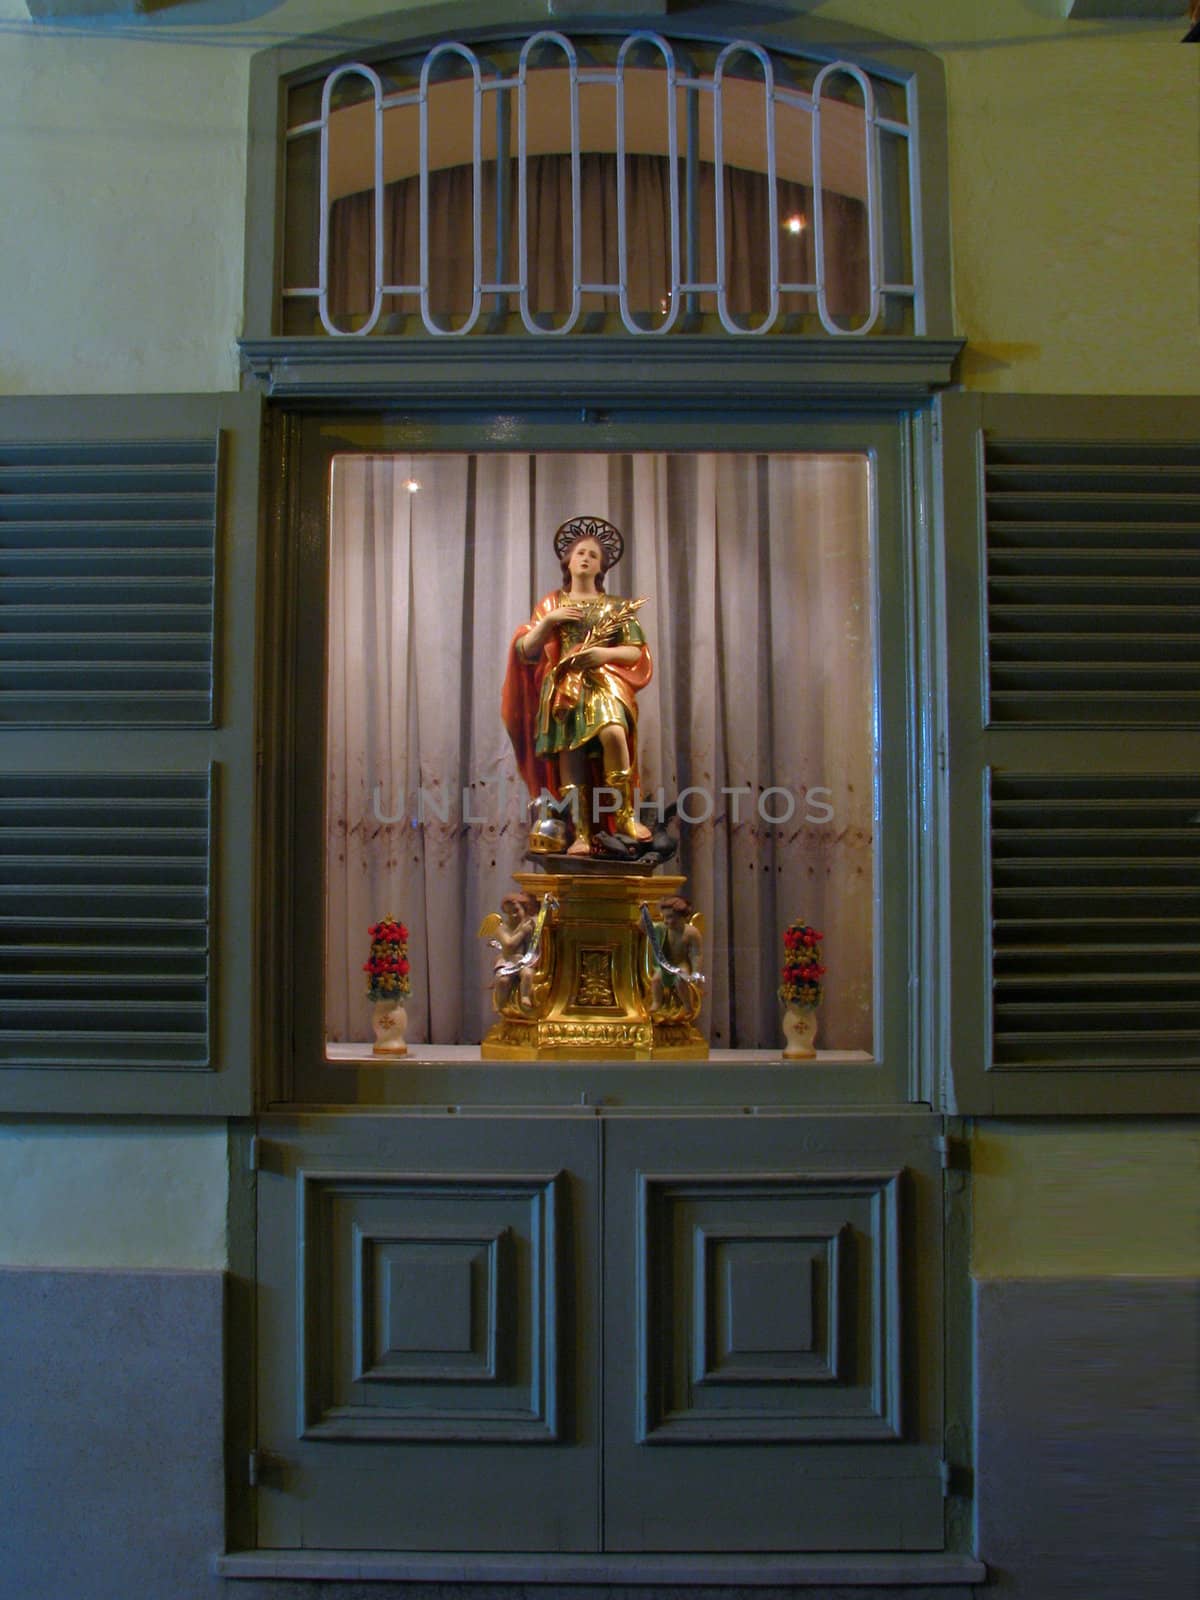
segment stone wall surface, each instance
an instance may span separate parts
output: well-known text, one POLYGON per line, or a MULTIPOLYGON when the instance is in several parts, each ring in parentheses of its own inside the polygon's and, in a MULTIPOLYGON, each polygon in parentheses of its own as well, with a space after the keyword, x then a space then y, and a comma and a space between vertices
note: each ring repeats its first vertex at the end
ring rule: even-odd
POLYGON ((11 1268, 0 1272, 0 1502, 0 1600, 208 1600, 224 1592, 209 1566, 223 1539, 223 1275, 215 1272, 49 1271, 11 1268))
MULTIPOLYGON (((212 1272, 44 1271, 18 1268, 0 1271, 0 1432, 6 1444, 0 1460, 0 1600, 366 1600, 550 1600, 562 1585, 494 1585, 216 1578, 212 1559, 223 1547, 223 1278, 212 1272)), ((1173 1600, 1197 1592, 1199 1527, 1194 1490, 1200 1471, 1196 1383, 1197 1284, 1192 1279, 988 1280, 975 1285, 979 1353, 976 1489, 980 1553, 992 1581, 976 1595, 1005 1600, 1173 1600)), ((862 1600, 881 1589, 815 1587, 738 1589, 761 1600, 862 1600)), ((687 1592, 623 1585, 588 1588, 588 1600, 684 1600, 687 1592)), ((921 1596, 966 1600, 963 1588, 922 1588, 921 1596)))
POLYGON ((1122 1278, 1099 1280, 993 1280, 976 1283, 977 1363, 977 1554, 988 1564, 995 1600, 1176 1600, 1200 1592, 1200 1415, 1197 1408, 1197 1321, 1200 1287, 1195 1280, 1122 1278))

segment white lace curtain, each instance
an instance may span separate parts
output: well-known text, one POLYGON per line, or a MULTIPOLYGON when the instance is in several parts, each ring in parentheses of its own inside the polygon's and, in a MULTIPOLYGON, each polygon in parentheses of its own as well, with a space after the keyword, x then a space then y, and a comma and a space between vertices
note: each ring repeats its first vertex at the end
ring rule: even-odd
MULTIPOLYGON (((532 309, 563 314, 571 304, 571 173, 567 157, 541 156, 529 159, 529 267, 532 309)), ((657 318, 669 289, 668 162, 661 156, 628 157, 626 173, 629 226, 629 291, 632 308, 657 318)), ((430 174, 430 285, 432 310, 439 314, 465 313, 471 305, 472 169, 455 168, 430 174)), ((760 319, 767 309, 768 187, 764 174, 727 168, 725 186, 729 306, 734 313, 760 319)), ((366 191, 336 201, 331 219, 330 304, 335 323, 344 327, 370 310, 374 197, 366 191)), ((869 299, 865 209, 860 201, 830 192, 824 197, 828 303, 833 315, 848 318, 865 315, 869 299)), ((614 283, 618 272, 616 164, 612 155, 583 155, 580 167, 583 280, 614 283)), ((416 178, 389 183, 384 189, 384 281, 411 283, 419 281, 419 192, 416 178)), ((782 281, 811 282, 811 189, 781 180, 778 185, 780 272, 782 281)), ((496 164, 483 168, 482 203, 485 278, 513 282, 517 271, 515 180, 503 267, 495 263, 496 164)), ((699 280, 712 282, 715 275, 714 169, 708 164, 699 170, 699 280)), ((418 312, 416 295, 384 297, 383 315, 418 312)), ((815 311, 811 295, 783 295, 782 313, 798 315, 815 311)), ((583 311, 616 311, 615 298, 584 294, 583 311)), ((715 310, 715 296, 700 296, 701 311, 715 310)))
POLYGON ((624 531, 627 556, 609 576, 608 592, 650 597, 640 614, 654 658, 654 678, 638 699, 642 791, 690 789, 678 863, 694 905, 706 915, 709 991, 700 1022, 716 1048, 778 1048, 781 930, 801 915, 824 931, 827 976, 820 1042, 824 1048, 872 1050, 874 712, 868 526, 868 464, 864 456, 490 454, 416 457, 346 456, 335 461, 332 501, 327 808, 327 1034, 332 1041, 371 1037, 363 973, 369 923, 390 912, 409 924, 413 983, 409 1036, 417 1041, 477 1042, 491 1022, 490 953, 475 936, 482 916, 498 907, 525 852, 525 794, 498 711, 505 660, 512 631, 561 579, 551 546, 554 528, 579 512, 605 516, 624 531))

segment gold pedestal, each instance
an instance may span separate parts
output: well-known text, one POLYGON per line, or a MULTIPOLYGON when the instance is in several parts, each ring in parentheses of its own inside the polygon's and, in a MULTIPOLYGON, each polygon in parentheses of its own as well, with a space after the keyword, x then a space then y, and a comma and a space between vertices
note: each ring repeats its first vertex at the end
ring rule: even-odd
POLYGON ((554 903, 546 920, 541 956, 523 997, 515 990, 480 1047, 484 1059, 559 1060, 706 1060, 709 1045, 688 1019, 654 1019, 649 1009, 649 969, 640 909, 645 903, 656 918, 661 900, 680 893, 684 877, 596 869, 588 871, 514 874, 521 888, 541 902, 552 895, 554 903))

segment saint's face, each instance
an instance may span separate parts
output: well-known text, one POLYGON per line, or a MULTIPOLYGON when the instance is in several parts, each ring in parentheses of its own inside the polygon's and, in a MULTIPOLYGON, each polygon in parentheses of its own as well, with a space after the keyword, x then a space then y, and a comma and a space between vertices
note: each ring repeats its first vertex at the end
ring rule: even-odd
POLYGON ((603 556, 599 544, 594 540, 585 538, 578 541, 571 549, 568 558, 568 570, 573 580, 587 576, 596 577, 602 570, 603 556))

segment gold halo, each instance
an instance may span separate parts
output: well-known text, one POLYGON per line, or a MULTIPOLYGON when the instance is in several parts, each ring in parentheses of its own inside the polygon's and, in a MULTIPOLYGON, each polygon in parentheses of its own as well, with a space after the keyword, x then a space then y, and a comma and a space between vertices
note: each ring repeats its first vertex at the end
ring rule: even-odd
POLYGON ((604 518, 588 515, 579 515, 563 523, 554 534, 554 547, 560 563, 564 561, 567 551, 582 538, 590 538, 596 541, 602 550, 602 571, 606 572, 621 559, 624 547, 623 537, 618 529, 604 518))

